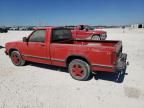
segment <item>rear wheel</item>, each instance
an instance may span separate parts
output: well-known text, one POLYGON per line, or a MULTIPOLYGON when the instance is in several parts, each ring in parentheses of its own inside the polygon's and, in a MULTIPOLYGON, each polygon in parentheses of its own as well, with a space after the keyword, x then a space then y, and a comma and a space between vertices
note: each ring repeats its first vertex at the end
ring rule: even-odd
POLYGON ((93 35, 92 38, 92 40, 102 40, 99 38, 101 37, 97 35, 93 35))
POLYGON ((23 66, 26 62, 27 61, 23 60, 19 52, 17 51, 12 51, 10 56, 12 61, 14 65, 19 66, 23 66))
POLYGON ((73 78, 80 81, 84 81, 89 80, 92 75, 89 64, 86 62, 82 60, 78 59, 75 59, 71 61, 68 67, 69 72, 72 77, 73 78))

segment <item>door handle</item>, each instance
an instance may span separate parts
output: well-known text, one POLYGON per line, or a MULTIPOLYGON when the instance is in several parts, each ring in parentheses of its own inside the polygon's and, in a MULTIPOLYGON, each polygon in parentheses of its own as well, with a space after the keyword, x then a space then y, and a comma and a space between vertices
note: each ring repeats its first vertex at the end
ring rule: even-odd
POLYGON ((46 45, 42 43, 39 45, 44 46, 46 45))

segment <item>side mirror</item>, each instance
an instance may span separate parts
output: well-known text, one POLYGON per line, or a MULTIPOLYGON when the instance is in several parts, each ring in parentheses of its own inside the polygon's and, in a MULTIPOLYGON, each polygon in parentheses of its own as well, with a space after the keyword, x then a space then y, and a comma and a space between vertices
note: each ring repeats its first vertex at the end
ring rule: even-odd
POLYGON ((27 37, 23 37, 23 42, 28 42, 28 41, 27 37))

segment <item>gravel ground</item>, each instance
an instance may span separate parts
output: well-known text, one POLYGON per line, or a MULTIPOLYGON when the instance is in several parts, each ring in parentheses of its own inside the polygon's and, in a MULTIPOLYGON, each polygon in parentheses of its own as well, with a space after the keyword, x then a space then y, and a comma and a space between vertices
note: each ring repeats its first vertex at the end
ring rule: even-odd
MULTIPOLYGON (((98 73, 96 77, 89 81, 77 81, 71 78, 66 69, 63 69, 56 67, 40 64, 31 63, 28 65, 22 67, 18 67, 14 66, 8 56, 4 55, 5 48, 0 48, 0 108, 96 108, 94 107, 101 108, 126 108, 124 107, 131 108, 144 108, 144 48, 144 30, 136 30, 126 29, 124 33, 122 29, 105 29, 108 33, 108 39, 119 40, 123 41, 124 52, 128 53, 128 59, 130 63, 126 71, 125 75, 111 74, 102 73, 98 73)), ((10 31, 7 33, 0 33, 0 47, 3 46, 6 42, 15 40, 19 40, 31 33, 31 31, 10 31)))

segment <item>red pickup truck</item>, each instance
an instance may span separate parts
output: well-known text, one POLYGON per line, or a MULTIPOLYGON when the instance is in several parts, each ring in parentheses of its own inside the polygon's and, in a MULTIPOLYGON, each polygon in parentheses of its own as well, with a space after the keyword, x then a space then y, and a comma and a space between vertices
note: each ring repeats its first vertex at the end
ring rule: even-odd
POLYGON ((48 27, 44 28, 38 28, 31 33, 28 37, 24 37, 22 41, 8 42, 5 46, 6 50, 5 53, 10 56, 11 59, 14 65, 18 66, 22 66, 23 65, 28 61, 58 66, 67 67, 70 74, 74 79, 79 80, 88 80, 91 75, 97 71, 114 72, 117 70, 121 69, 125 69, 126 65, 127 54, 123 54, 122 51, 122 42, 120 41, 105 41, 83 40, 74 40, 72 36, 71 30, 67 29, 63 27, 48 27))
POLYGON ((105 40, 107 37, 107 32, 102 30, 93 30, 95 29, 88 25, 77 25, 79 26, 74 27, 76 26, 71 27, 73 26, 68 26, 70 27, 66 26, 71 29, 72 33, 74 38, 79 39, 84 39, 99 40, 105 40))

